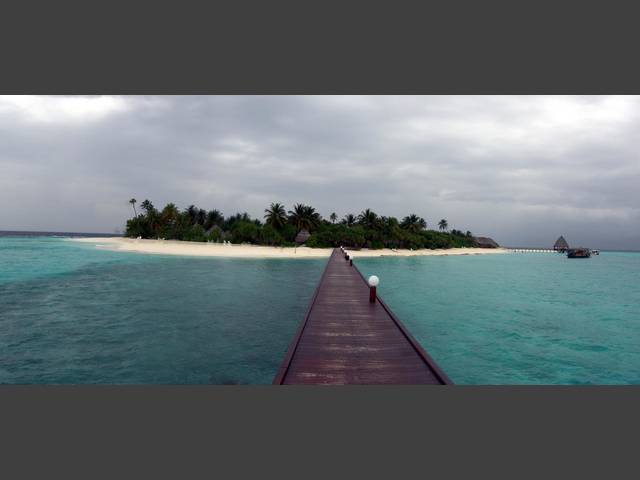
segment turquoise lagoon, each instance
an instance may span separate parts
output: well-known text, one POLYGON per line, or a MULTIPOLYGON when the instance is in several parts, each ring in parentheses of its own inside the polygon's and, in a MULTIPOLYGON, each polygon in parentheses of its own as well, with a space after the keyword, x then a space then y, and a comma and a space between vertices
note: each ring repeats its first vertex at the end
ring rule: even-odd
POLYGON ((61 238, 43 237, 0 237, 0 383, 19 384, 251 384, 270 383, 307 306, 324 266, 324 260, 238 259, 178 257, 115 252, 61 238))
MULTIPOLYGON (((311 297, 326 260, 238 259, 178 257, 115 252, 63 238, 4 236, 0 232, 0 384, 261 384, 270 383, 311 297)), ((640 384, 640 253, 604 252, 598 257, 571 260, 556 254, 524 254, 356 259, 361 272, 381 277, 380 294, 418 340, 457 384, 640 384)))
POLYGON ((454 381, 461 384, 640 384, 640 253, 603 252, 589 259, 569 259, 564 255, 552 253, 523 253, 462 256, 384 258, 360 260, 358 264, 364 274, 377 274, 381 279, 379 292, 416 339, 420 342, 454 381))

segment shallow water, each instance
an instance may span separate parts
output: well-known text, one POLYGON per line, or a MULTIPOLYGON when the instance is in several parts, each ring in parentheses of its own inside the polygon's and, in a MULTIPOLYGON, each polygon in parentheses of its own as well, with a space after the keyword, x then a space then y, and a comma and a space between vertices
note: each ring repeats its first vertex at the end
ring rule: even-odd
MULTIPOLYGON (((0 383, 84 383, 133 384, 270 383, 303 316, 326 261, 322 259, 239 259, 178 257, 116 252, 59 238, 0 236, 0 383)), ((557 254, 520 254, 434 257, 364 258, 355 261, 363 273, 380 276, 379 293, 456 384, 640 384, 640 253, 603 252, 598 258, 570 260, 557 254)))
POLYGON ((326 260, 309 260, 196 258, 133 254, 97 249, 93 246, 51 237, 0 237, 0 383, 84 383, 135 384, 270 383, 304 313, 326 260))
POLYGON ((456 383, 465 384, 640 384, 640 253, 603 252, 589 259, 567 259, 564 255, 545 253, 527 253, 499 255, 385 258, 358 259, 357 264, 365 275, 376 274, 381 278, 379 292, 409 330, 456 383))

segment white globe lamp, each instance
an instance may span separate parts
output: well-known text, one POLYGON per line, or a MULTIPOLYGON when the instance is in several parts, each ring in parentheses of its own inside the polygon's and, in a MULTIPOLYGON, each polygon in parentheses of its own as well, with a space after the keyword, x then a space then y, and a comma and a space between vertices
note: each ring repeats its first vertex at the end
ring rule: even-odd
POLYGON ((368 278, 368 283, 370 287, 370 292, 369 299, 370 303, 375 303, 377 295, 376 292, 376 288, 379 283, 379 279, 377 276, 373 275, 368 278))

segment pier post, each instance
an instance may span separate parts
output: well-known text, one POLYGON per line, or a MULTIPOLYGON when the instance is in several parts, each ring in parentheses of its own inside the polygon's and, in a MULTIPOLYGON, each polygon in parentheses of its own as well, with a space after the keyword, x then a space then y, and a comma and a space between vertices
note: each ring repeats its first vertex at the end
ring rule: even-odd
POLYGON ((379 279, 377 276, 373 275, 369 277, 368 282, 370 289, 369 302, 371 303, 375 303, 376 297, 376 288, 379 283, 379 279))

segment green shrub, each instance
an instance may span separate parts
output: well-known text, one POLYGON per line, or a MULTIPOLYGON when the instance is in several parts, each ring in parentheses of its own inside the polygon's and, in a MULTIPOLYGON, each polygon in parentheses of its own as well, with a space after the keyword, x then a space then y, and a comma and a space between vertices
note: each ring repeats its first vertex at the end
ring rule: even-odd
POLYGON ((255 243, 259 238, 260 228, 254 223, 241 220, 234 223, 231 229, 231 243, 255 243))
POLYGON ((312 234, 307 240, 305 243, 306 246, 312 248, 316 248, 320 247, 318 240, 318 236, 312 234))
POLYGON ((223 232, 220 230, 215 228, 211 230, 211 231, 207 237, 207 241, 217 242, 221 241, 223 237, 223 232))
MULTIPOLYGON (((253 219, 246 213, 239 213, 225 218, 216 210, 207 212, 194 206, 182 211, 172 202, 159 211, 147 199, 142 204, 144 212, 127 221, 125 235, 129 237, 160 238, 197 241, 214 241, 229 240, 235 243, 249 242, 269 245, 294 246, 295 239, 301 224, 294 225, 291 216, 286 224, 262 224, 260 220, 253 219), (207 235, 205 225, 209 228, 214 225, 219 225, 223 230, 214 228, 207 235)), ((305 220, 311 234, 305 245, 315 248, 328 248, 343 245, 348 248, 357 249, 365 246, 372 249, 389 248, 409 248, 413 249, 430 248, 474 247, 474 241, 471 232, 452 229, 448 232, 423 229, 425 224, 400 222, 394 217, 380 217, 367 210, 368 215, 363 223, 358 223, 351 214, 346 222, 334 223, 322 220, 316 215, 311 222, 305 220)))
POLYGON ((203 242, 207 240, 204 229, 202 225, 196 224, 191 227, 187 232, 187 233, 183 235, 183 239, 188 241, 203 242))
POLYGON ((269 225, 264 225, 260 231, 260 239, 263 244, 275 246, 276 245, 281 245, 284 241, 282 236, 273 226, 269 225))

